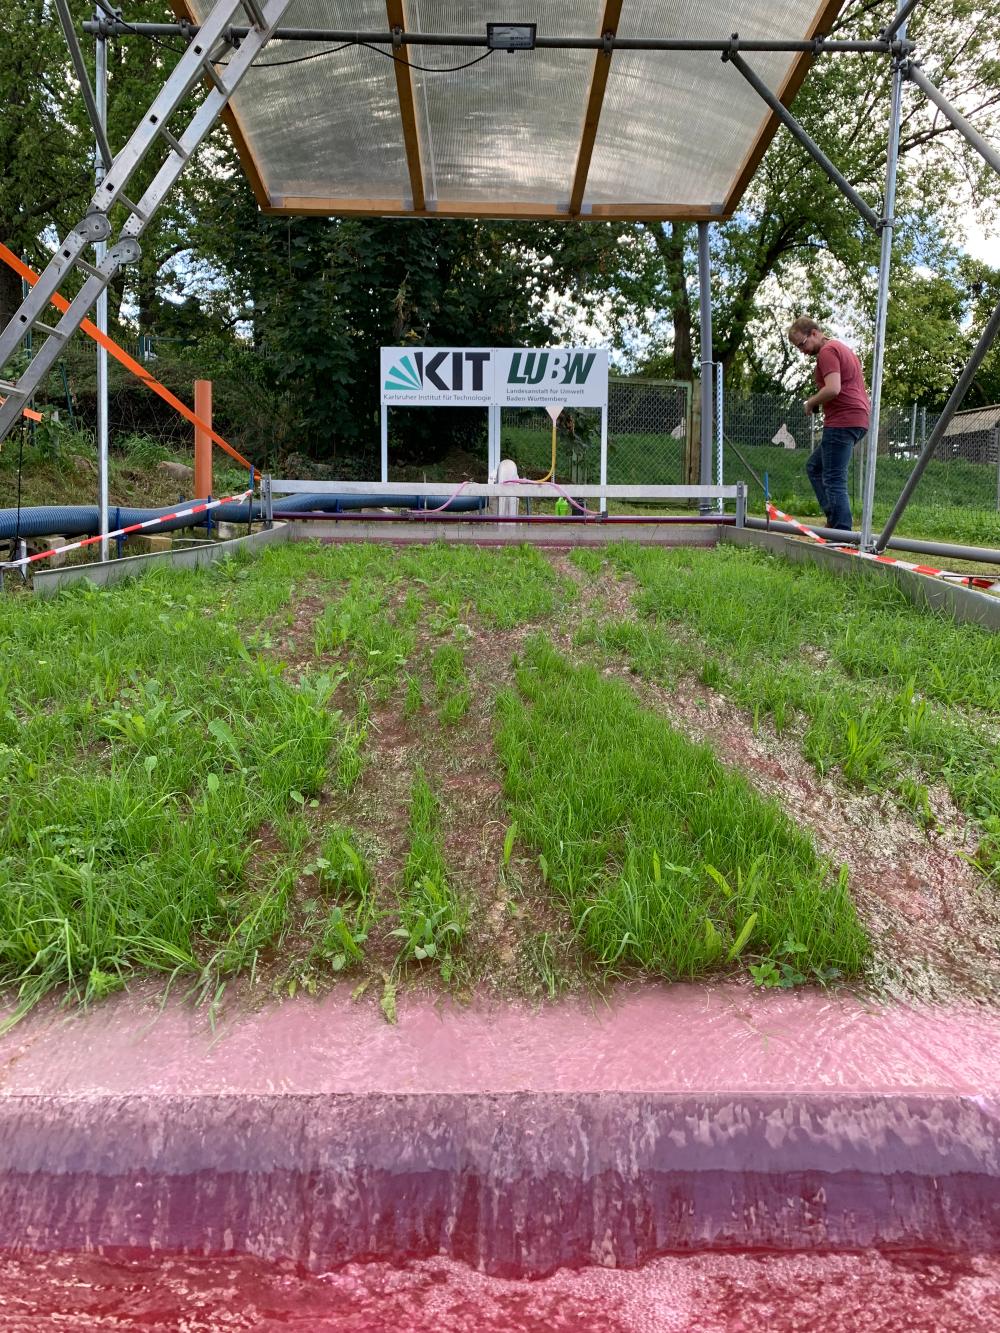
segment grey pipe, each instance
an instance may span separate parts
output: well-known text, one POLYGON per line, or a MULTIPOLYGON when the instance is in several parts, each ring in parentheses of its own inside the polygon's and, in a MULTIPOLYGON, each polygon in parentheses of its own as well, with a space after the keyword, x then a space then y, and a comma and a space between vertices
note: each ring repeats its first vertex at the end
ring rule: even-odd
MULTIPOLYGON (((709 223, 698 222, 698 268, 700 324, 700 405, 701 409, 699 481, 703 485, 711 485, 712 479, 713 401, 712 377, 714 365, 711 297, 711 268, 709 223)), ((698 507, 701 513, 709 512, 709 501, 701 500, 698 507)))
MULTIPOLYGON (((934 556, 942 556, 981 563, 1000 564, 1000 550, 991 548, 962 546, 950 543, 939 543, 903 537, 890 539, 887 544, 892 549, 934 556)), ((811 531, 827 540, 845 545, 860 545, 861 533, 856 531, 847 532, 826 527, 810 526, 811 531)), ((792 524, 747 516, 745 525, 751 528, 801 536, 800 530, 792 524)))
POLYGON ((733 65, 795 138, 809 153, 825 173, 838 187, 872 228, 877 230, 881 224, 879 217, 862 198, 817 144, 813 140, 767 85, 751 70, 737 53, 725 50, 721 58, 733 65))
MULTIPOLYGON (((718 52, 738 49, 751 51, 823 54, 828 53, 892 53, 893 43, 883 37, 872 40, 776 39, 624 38, 613 36, 606 42, 603 36, 538 36, 534 45, 539 49, 694 51, 718 52)), ((384 30, 365 31, 283 26, 274 29, 271 40, 396 46, 394 33, 384 30)), ((82 30, 87 34, 113 37, 128 35, 192 38, 199 33, 199 25, 187 23, 124 22, 115 18, 83 21, 82 30)), ((485 35, 404 32, 398 35, 400 45, 486 48, 489 42, 485 35)), ((251 30, 247 26, 232 25, 225 31, 238 39, 247 36, 251 30)))
POLYGON ((74 67, 83 100, 95 134, 98 151, 106 168, 111 168, 114 158, 105 130, 104 120, 101 115, 89 79, 81 49, 77 40, 72 18, 66 0, 54 0, 74 67))
POLYGON ((895 36, 898 30, 904 26, 909 16, 921 0, 904 0, 897 8, 897 12, 893 20, 879 35, 879 40, 888 41, 895 36))
POLYGON ((915 62, 909 60, 904 72, 942 112, 946 118, 967 140, 995 171, 1000 172, 1000 154, 985 139, 951 104, 927 78, 915 62))
MULTIPOLYGON (((894 61, 890 105, 883 226, 881 238, 871 382, 871 414, 866 448, 862 503, 861 544, 866 552, 872 548, 872 530, 879 431, 880 427, 890 270, 892 258, 893 231, 902 107, 902 70, 900 61, 894 61)), ((897 14, 903 12, 900 4, 897 14)))

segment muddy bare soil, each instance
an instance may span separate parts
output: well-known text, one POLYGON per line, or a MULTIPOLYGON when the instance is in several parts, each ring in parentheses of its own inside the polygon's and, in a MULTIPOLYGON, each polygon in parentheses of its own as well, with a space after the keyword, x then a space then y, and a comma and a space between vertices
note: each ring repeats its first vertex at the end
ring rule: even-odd
MULTIPOLYGON (((766 723, 755 725, 751 714, 689 676, 668 690, 641 680, 620 660, 608 661, 587 654, 605 673, 625 680, 645 704, 659 712, 689 739, 710 745, 722 762, 745 775, 762 794, 775 798, 793 820, 811 832, 820 850, 837 866, 847 865, 855 903, 876 948, 869 980, 883 994, 945 1003, 965 999, 995 1004, 1000 996, 1000 891, 969 863, 978 837, 943 789, 929 793, 935 825, 925 831, 895 802, 891 789, 881 794, 850 786, 832 775, 823 776, 802 756, 794 730, 780 736, 766 723)), ((567 556, 551 556, 556 571, 579 581, 583 615, 615 621, 634 615, 630 582, 606 572, 586 582, 567 556)), ((565 653, 579 657, 568 632, 556 642, 565 653)))
MULTIPOLYGON (((880 793, 849 785, 837 774, 820 775, 803 756, 793 727, 782 735, 695 678, 683 677, 668 689, 640 679, 620 657, 574 643, 574 627, 583 620, 618 622, 634 615, 634 582, 606 568, 594 577, 584 574, 562 550, 545 552, 556 574, 575 585, 577 598, 561 619, 500 631, 480 623, 469 608, 463 641, 473 705, 459 724, 446 726, 437 719, 426 663, 442 639, 421 627, 407 671, 422 678, 427 706, 414 717, 405 717, 400 690, 385 703, 372 705, 363 775, 352 793, 325 793, 319 816, 357 830, 380 885, 397 883, 406 852, 409 791, 417 769, 425 770, 442 802, 445 855, 458 885, 473 905, 471 925, 474 944, 490 951, 489 980, 504 989, 525 981, 515 958, 524 939, 541 929, 569 938, 529 859, 512 863, 525 891, 525 901, 514 903, 499 871, 507 822, 502 795, 502 776, 492 743, 492 705, 498 690, 508 686, 527 637, 539 631, 550 636, 562 653, 627 683, 644 705, 660 713, 689 739, 709 745, 724 764, 743 773, 760 793, 776 800, 793 820, 810 832, 834 868, 846 864, 857 909, 873 941, 874 954, 865 987, 883 996, 946 1003, 966 1000, 994 1005, 1000 995, 1000 893, 970 862, 978 837, 942 788, 929 792, 934 824, 925 830, 895 800, 891 790, 880 793)), ((293 672, 312 661, 312 628, 325 603, 314 586, 305 585, 275 639, 274 648, 293 672)), ((326 667, 348 666, 349 648, 322 658, 326 667)), ((335 706, 345 707, 344 687, 337 691, 335 706)))

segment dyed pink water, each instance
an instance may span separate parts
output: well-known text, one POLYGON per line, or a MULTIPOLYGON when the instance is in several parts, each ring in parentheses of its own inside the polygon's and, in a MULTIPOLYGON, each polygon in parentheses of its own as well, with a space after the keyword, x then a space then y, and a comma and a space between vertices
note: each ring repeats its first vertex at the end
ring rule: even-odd
POLYGON ((351 1003, 349 985, 317 1001, 302 997, 249 1012, 235 1010, 211 1025, 205 1009, 132 992, 83 1012, 42 1007, 0 1039, 0 1100, 10 1095, 98 1096, 108 1094, 177 1095, 269 1095, 638 1091, 672 1093, 912 1093, 975 1097, 1000 1104, 1000 1013, 979 1008, 884 1006, 849 995, 757 991, 745 984, 624 988, 608 1002, 460 1007, 407 997, 401 1000, 398 1025, 386 1024, 375 1003, 351 1003))
POLYGON ((532 1282, 491 1279, 450 1261, 430 1260, 403 1265, 354 1264, 317 1276, 245 1258, 205 1261, 162 1257, 111 1261, 91 1255, 0 1260, 0 1329, 7 1333, 141 1329, 155 1333, 213 1333, 225 1330, 306 1330, 310 1333, 654 1333, 858 1333, 993 1333, 1000 1325, 1000 1258, 975 1255, 961 1258, 914 1253, 887 1256, 866 1252, 848 1255, 705 1255, 661 1258, 634 1272, 605 1269, 561 1270, 547 1279, 532 1282))
POLYGON ((970 1332, 1000 1328, 1000 1259, 964 1256, 1000 1247, 1000 1014, 984 1010, 878 1007, 849 996, 762 994, 742 985, 634 989, 608 1004, 465 1008, 406 1000, 395 1028, 344 992, 226 1016, 214 1029, 201 1011, 132 994, 82 1014, 42 1009, 0 1040, 0 1243, 20 1256, 0 1261, 0 1330, 135 1328, 191 1330, 286 1328, 461 1333, 483 1330, 731 1333, 804 1330, 970 1332), (921 1246, 939 1255, 830 1254, 836 1248, 921 1246), (763 1257, 718 1253, 741 1245, 771 1247, 763 1257), (120 1253, 132 1245, 130 1261, 80 1256, 79 1251, 120 1253))

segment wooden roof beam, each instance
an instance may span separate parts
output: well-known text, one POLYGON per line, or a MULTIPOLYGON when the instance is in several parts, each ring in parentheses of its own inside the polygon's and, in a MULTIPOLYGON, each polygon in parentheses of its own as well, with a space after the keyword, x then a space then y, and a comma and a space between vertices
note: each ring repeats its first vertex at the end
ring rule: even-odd
MULTIPOLYGON (((578 216, 581 210, 604 99, 612 55, 610 51, 601 50, 596 53, 586 113, 582 129, 580 145, 571 193, 569 211, 570 216, 578 216)), ((601 28, 601 34, 616 33, 622 7, 623 0, 606 0, 601 28)))
MULTIPOLYGON (((423 212, 425 205, 424 182, 411 73, 408 63, 400 48, 393 63, 403 132, 404 144, 414 212, 423 212)), ((386 0, 386 10, 390 29, 405 29, 405 20, 402 0, 386 0)))

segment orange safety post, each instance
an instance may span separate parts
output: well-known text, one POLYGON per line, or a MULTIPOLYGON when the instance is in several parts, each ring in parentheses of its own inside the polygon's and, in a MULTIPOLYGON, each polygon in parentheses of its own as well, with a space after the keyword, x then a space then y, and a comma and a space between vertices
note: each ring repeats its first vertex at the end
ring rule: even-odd
MULTIPOLYGON (((89 320, 84 319, 80 325, 81 330, 101 346, 152 391, 198 428, 202 428, 219 447, 248 470, 252 465, 207 423, 198 420, 194 412, 179 400, 121 348, 89 320)), ((7 246, 0 242, 0 260, 9 266, 31 285, 38 280, 38 274, 14 255, 7 246)), ((51 303, 64 314, 70 303, 57 292, 51 296, 51 303)), ((254 469, 255 480, 260 478, 260 470, 254 469)))
POLYGON ((212 381, 199 379, 194 381, 194 413, 197 419, 194 432, 194 495, 201 499, 211 496, 213 492, 212 470, 212 438, 210 433, 212 425, 212 381), (208 427, 207 431, 201 423, 208 427))

